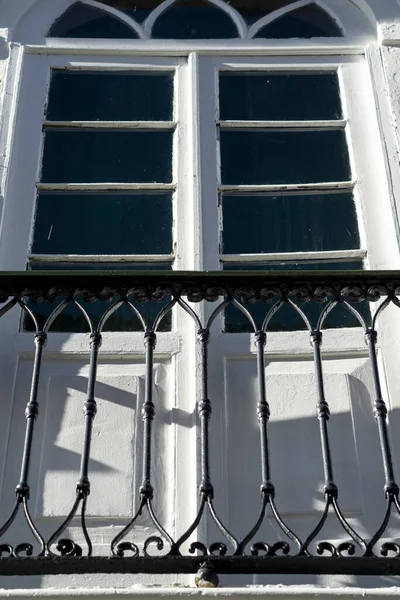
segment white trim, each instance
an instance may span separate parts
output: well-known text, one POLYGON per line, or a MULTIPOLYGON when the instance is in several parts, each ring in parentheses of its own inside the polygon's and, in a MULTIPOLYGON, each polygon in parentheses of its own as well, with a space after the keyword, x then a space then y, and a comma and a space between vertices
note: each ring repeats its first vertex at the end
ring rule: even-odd
POLYGON ((347 36, 347 32, 345 28, 342 24, 337 15, 327 4, 328 3, 321 1, 323 0, 314 0, 314 3, 320 8, 327 13, 336 24, 341 31, 344 38, 345 37, 347 36))
POLYGON ((190 123, 189 141, 192 154, 192 163, 190 176, 191 186, 191 193, 193 208, 193 219, 192 223, 193 229, 193 268, 200 271, 203 267, 203 236, 202 229, 203 215, 201 197, 202 199, 203 184, 201 163, 200 112, 201 108, 200 101, 199 68, 199 60, 196 53, 191 53, 188 60, 189 68, 190 85, 188 90, 191 116, 190 123))
POLYGON ((313 194, 323 193, 331 191, 334 192, 338 192, 346 190, 352 190, 355 186, 357 182, 353 180, 346 182, 336 182, 305 184, 262 185, 220 185, 218 188, 219 191, 231 195, 260 193, 271 193, 273 194, 285 192, 296 194, 308 193, 313 194))
POLYGON ((148 38, 151 38, 152 30, 154 24, 158 17, 162 15, 172 4, 174 4, 175 0, 165 0, 152 11, 143 24, 145 33, 148 38))
MULTIPOLYGON (((207 0, 225 13, 237 28, 239 37, 236 41, 249 38, 262 27, 266 20, 271 21, 275 20, 287 12, 290 12, 300 6, 314 3, 330 15, 344 33, 351 39, 358 36, 368 35, 368 41, 375 41, 377 33, 377 22, 370 7, 358 6, 363 0, 351 0, 345 3, 341 0, 298 0, 299 3, 279 10, 261 19, 256 23, 249 27, 239 12, 221 0, 207 0)), ((13 23, 9 23, 10 17, 6 14, 4 22, 5 27, 9 27, 12 39, 22 43, 46 43, 46 34, 53 23, 72 5, 75 0, 52 0, 52 8, 54 12, 49 12, 47 0, 31 0, 31 5, 28 10, 22 11, 15 23, 15 14, 11 14, 13 23)), ((150 37, 153 26, 156 20, 173 4, 174 0, 166 0, 152 11, 142 26, 133 19, 117 9, 101 4, 96 0, 81 0, 84 4, 95 7, 117 18, 135 31, 142 41, 150 37)), ((8 9, 7 4, 2 11, 8 9)), ((14 0, 13 4, 18 2, 14 0)))
POLYGON ((61 38, 50 38, 42 44, 25 44, 25 51, 29 54, 64 55, 134 56, 165 57, 172 57, 176 56, 187 57, 192 51, 202 55, 215 56, 216 54, 228 56, 327 56, 364 55, 366 46, 371 42, 370 36, 360 36, 344 40, 340 38, 292 40, 285 40, 283 45, 281 40, 268 40, 267 45, 265 41, 253 40, 235 40, 235 44, 229 43, 225 40, 202 40, 190 41, 162 40, 111 40, 89 40, 61 38))
POLYGON ((245 254, 228 254, 220 256, 220 261, 227 264, 238 263, 268 263, 283 262, 287 263, 294 262, 303 262, 308 261, 321 262, 330 260, 355 259, 361 259, 365 258, 367 254, 367 250, 346 250, 342 251, 301 252, 273 253, 245 254))
POLYGON ((350 587, 326 588, 314 585, 293 586, 275 585, 259 585, 254 587, 250 586, 243 588, 194 588, 173 586, 173 587, 138 586, 133 588, 99 588, 59 589, 53 588, 0 590, 0 597, 22 600, 40 597, 53 598, 78 598, 82 597, 86 600, 97 600, 101 598, 113 598, 120 596, 130 599, 145 598, 149 600, 161 598, 222 598, 240 600, 246 600, 250 597, 264 598, 285 600, 294 598, 305 600, 318 597, 331 598, 339 598, 344 597, 349 600, 367 598, 371 600, 384 600, 387 596, 397 598, 400 594, 400 587, 376 588, 362 588, 350 587))
POLYGON ((39 191, 102 191, 108 191, 112 192, 117 191, 150 191, 173 191, 177 188, 175 184, 141 183, 54 183, 37 183, 36 186, 39 191))
POLYGON ((250 120, 246 121, 234 120, 223 121, 221 120, 217 122, 217 126, 226 129, 264 129, 280 131, 281 130, 292 130, 301 131, 314 130, 318 131, 324 129, 345 129, 348 120, 341 120, 293 121, 258 121, 250 120))
POLYGON ((64 255, 32 254, 27 257, 31 264, 44 263, 55 263, 59 264, 64 263, 128 263, 168 263, 174 261, 174 255, 170 254, 154 255, 84 255, 64 255))
POLYGON ((297 9, 313 4, 313 0, 299 0, 292 4, 288 5, 276 10, 260 19, 249 28, 248 33, 248 37, 252 38, 264 27, 275 21, 285 15, 292 12, 297 9))
MULTIPOLYGON (((239 38, 244 39, 247 37, 247 26, 244 20, 238 12, 234 9, 220 0, 208 0, 209 2, 217 7, 230 17, 230 18, 236 27, 238 32, 239 38)), ((177 1, 175 0, 166 0, 155 8, 146 19, 144 23, 144 30, 146 35, 151 38, 153 27, 155 23, 162 15, 165 12, 177 1)))
POLYGON ((145 39, 145 33, 142 27, 133 19, 121 11, 110 6, 96 1, 97 0, 80 0, 81 3, 85 5, 91 6, 98 9, 108 13, 127 25, 136 32, 141 39, 145 39))
POLYGON ((229 15, 232 21, 233 21, 237 28, 240 39, 246 39, 248 36, 248 27, 245 21, 242 17, 238 11, 228 4, 220 0, 209 0, 210 3, 218 7, 224 12, 229 15))
POLYGON ((83 128, 90 129, 128 129, 145 130, 150 129, 155 130, 174 129, 177 125, 177 123, 172 121, 44 121, 43 126, 45 128, 60 128, 79 129, 83 128))

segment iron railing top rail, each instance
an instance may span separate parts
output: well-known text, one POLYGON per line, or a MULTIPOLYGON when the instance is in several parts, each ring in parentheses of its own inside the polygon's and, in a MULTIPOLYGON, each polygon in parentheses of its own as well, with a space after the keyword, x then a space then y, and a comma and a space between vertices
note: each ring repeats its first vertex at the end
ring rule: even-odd
POLYGON ((0 271, 0 301, 4 302, 9 296, 23 296, 40 298, 41 291, 45 297, 61 295, 73 291, 92 291, 97 292, 109 290, 133 289, 145 286, 149 293, 148 299, 154 299, 153 294, 157 289, 167 294, 176 293, 180 296, 192 296, 191 300, 213 300, 215 293, 236 295, 246 288, 258 290, 265 288, 271 289, 278 288, 294 291, 298 288, 310 286, 314 288, 326 287, 342 291, 350 287, 360 287, 364 290, 383 287, 396 295, 400 292, 400 271, 387 270, 373 271, 267 271, 251 271, 247 270, 233 271, 188 271, 100 270, 72 270, 30 271, 0 271))

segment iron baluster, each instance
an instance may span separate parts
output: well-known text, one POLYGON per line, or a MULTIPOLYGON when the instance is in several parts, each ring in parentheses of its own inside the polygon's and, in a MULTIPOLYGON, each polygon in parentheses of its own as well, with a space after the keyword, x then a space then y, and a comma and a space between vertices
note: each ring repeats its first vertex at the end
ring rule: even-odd
MULTIPOLYGON (((387 420, 388 412, 386 404, 383 398, 378 365, 376 348, 377 342, 377 332, 374 326, 375 318, 371 329, 367 329, 365 336, 368 349, 370 362, 372 370, 374 390, 375 397, 373 407, 374 416, 377 423, 382 457, 385 480, 384 492, 387 502, 387 508, 382 523, 367 545, 366 555, 372 556, 374 547, 382 537, 388 525, 392 509, 394 506, 400 515, 399 492, 399 487, 395 479, 391 447, 387 420)), ((389 552, 394 552, 398 558, 400 555, 400 545, 394 542, 386 542, 381 545, 380 552, 383 556, 387 556, 389 552)))
POLYGON ((327 497, 336 499, 338 495, 338 490, 334 481, 332 461, 331 453, 328 430, 328 422, 330 418, 330 409, 325 397, 322 369, 322 359, 321 354, 322 334, 319 330, 311 333, 311 342, 313 347, 314 357, 314 362, 315 374, 318 398, 317 407, 317 414, 319 422, 322 454, 325 480, 324 487, 324 492, 327 497))
MULTIPOLYGON (((201 467, 201 480, 199 488, 200 498, 200 506, 194 520, 190 526, 171 548, 171 555, 180 555, 181 546, 197 529, 203 517, 205 508, 207 506, 212 519, 225 538, 232 544, 234 551, 239 547, 236 539, 224 525, 217 514, 213 504, 214 488, 211 480, 210 465, 209 430, 209 423, 212 411, 211 401, 208 397, 208 346, 210 339, 210 327, 216 318, 230 301, 226 299, 218 305, 208 320, 204 328, 197 315, 188 304, 179 298, 178 303, 193 319, 198 327, 197 332, 197 340, 199 351, 201 378, 200 376, 199 396, 197 402, 197 409, 200 421, 201 467)), ((196 576, 196 585, 203 587, 216 587, 218 583, 218 576, 212 564, 208 560, 199 564, 199 569, 196 576)), ((192 555, 198 550, 204 557, 223 556, 227 553, 228 549, 226 544, 222 542, 217 542, 207 545, 199 541, 195 541, 189 546, 189 551, 192 555)), ((215 290, 211 290, 213 302, 219 297, 215 290)))
POLYGON ((156 334, 149 330, 145 335, 146 359, 145 399, 142 410, 142 416, 144 425, 143 432, 143 478, 140 490, 142 498, 151 500, 153 497, 153 487, 151 483, 151 475, 150 471, 151 467, 152 439, 152 425, 155 415, 155 407, 153 401, 153 375, 154 351, 156 344, 156 334))
MULTIPOLYGON (((90 337, 90 356, 89 371, 87 391, 87 399, 84 404, 83 410, 85 419, 85 428, 80 470, 80 476, 76 486, 76 499, 70 512, 59 528, 49 539, 47 545, 49 554, 55 555, 50 547, 58 540, 56 548, 63 556, 82 556, 83 552, 82 547, 71 539, 67 538, 58 539, 68 526, 76 515, 81 504, 80 518, 82 531, 87 545, 87 556, 92 556, 92 543, 87 529, 86 520, 86 512, 87 500, 90 493, 89 466, 92 436, 93 424, 97 411, 97 404, 95 398, 95 391, 97 372, 99 350, 102 342, 101 332, 92 330, 90 337)), ((77 304, 87 318, 87 313, 77 304)), ((91 325, 90 319, 88 320, 91 325)))
MULTIPOLYGON (((257 415, 259 423, 261 458, 261 472, 262 476, 261 491, 262 504, 259 516, 255 525, 240 543, 236 551, 237 556, 243 554, 248 543, 252 540, 259 530, 265 518, 268 505, 270 505, 273 516, 276 522, 285 535, 301 549, 302 544, 299 539, 283 520, 275 504, 275 488, 272 482, 271 476, 268 431, 268 424, 270 417, 270 407, 267 399, 265 373, 265 349, 267 338, 265 330, 271 318, 281 308, 282 303, 278 302, 267 315, 261 330, 255 331, 255 340, 257 351, 257 368, 258 392, 257 415)), ((272 544, 261 542, 254 543, 251 548, 251 555, 256 556, 265 553, 269 556, 276 556, 279 551, 286 555, 290 553, 290 545, 284 541, 279 541, 272 544)), ((248 311, 241 306, 240 311, 247 315, 248 311)), ((249 320, 255 324, 252 318, 248 315, 249 320)))
MULTIPOLYGON (((38 390, 42 360, 43 350, 46 344, 47 336, 43 330, 35 334, 35 352, 30 394, 28 402, 25 411, 26 423, 26 427, 21 468, 20 478, 15 490, 17 498, 14 508, 10 516, 0 530, 0 540, 9 529, 15 520, 21 505, 22 505, 26 521, 30 529, 40 546, 40 551, 38 556, 43 556, 46 548, 45 542, 33 521, 29 511, 28 502, 30 493, 29 478, 29 473, 35 422, 39 413, 38 390)), ((4 550, 14 556, 19 557, 23 552, 27 556, 33 555, 33 546, 29 543, 20 543, 13 547, 8 544, 0 544, 0 556, 4 550)))
POLYGON ((208 397, 208 345, 210 337, 210 333, 208 329, 200 329, 198 332, 198 340, 200 348, 201 364, 201 372, 198 408, 198 412, 200 420, 201 444, 201 481, 199 490, 201 495, 204 500, 213 499, 214 492, 210 474, 210 464, 209 457, 210 453, 209 444, 209 423, 212 412, 212 408, 211 403, 208 397))
POLYGON ((336 301, 332 301, 322 313, 320 317, 317 330, 310 331, 310 339, 314 354, 314 364, 317 394, 317 415, 319 419, 321 447, 325 480, 324 484, 325 506, 321 519, 306 540, 302 549, 302 553, 309 555, 311 542, 315 539, 322 529, 328 517, 329 512, 331 507, 340 524, 355 544, 351 542, 342 542, 335 546, 332 542, 322 541, 317 544, 317 553, 322 556, 326 552, 333 556, 353 556, 356 551, 356 544, 364 553, 367 547, 365 541, 358 535, 345 518, 338 503, 338 488, 334 479, 332 460, 328 429, 328 422, 330 418, 330 411, 328 402, 326 401, 323 377, 322 358, 321 354, 322 336, 321 328, 326 316, 336 306, 336 301))
POLYGON ((158 551, 162 551, 165 545, 164 540, 168 543, 171 553, 174 547, 173 539, 161 524, 154 511, 152 503, 154 490, 151 480, 152 446, 152 426, 155 415, 155 406, 153 400, 154 370, 154 352, 157 340, 156 330, 161 321, 174 305, 175 301, 169 302, 160 312, 154 320, 151 326, 147 326, 141 314, 132 303, 125 299, 125 303, 138 318, 142 325, 145 332, 144 337, 146 369, 145 390, 145 397, 142 409, 143 429, 143 468, 142 481, 139 491, 141 498, 138 509, 132 519, 112 541, 111 546, 112 557, 124 557, 126 551, 131 552, 130 558, 136 558, 140 556, 140 550, 136 543, 124 540, 146 508, 153 524, 160 535, 152 535, 145 540, 143 547, 143 553, 145 557, 149 557, 148 548, 154 544, 158 551))

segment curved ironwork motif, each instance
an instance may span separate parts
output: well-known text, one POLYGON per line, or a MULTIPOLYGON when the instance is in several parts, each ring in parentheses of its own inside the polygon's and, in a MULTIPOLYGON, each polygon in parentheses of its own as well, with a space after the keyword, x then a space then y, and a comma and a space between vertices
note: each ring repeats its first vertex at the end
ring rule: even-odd
POLYGON ((172 309, 176 300, 172 300, 162 309, 151 323, 146 323, 140 313, 130 301, 126 303, 137 316, 143 328, 144 335, 146 370, 145 391, 145 398, 142 409, 142 417, 144 425, 143 432, 143 455, 142 482, 139 490, 141 499, 137 512, 131 520, 113 540, 111 544, 111 553, 117 557, 124 557, 127 552, 130 559, 140 556, 139 546, 133 542, 126 541, 125 538, 134 527, 145 508, 151 520, 159 535, 147 537, 143 545, 143 556, 148 557, 153 556, 147 551, 151 546, 161 553, 165 548, 165 542, 167 542, 169 551, 173 547, 174 543, 171 537, 163 527, 155 514, 152 503, 154 494, 154 490, 151 479, 152 447, 152 424, 156 414, 153 398, 153 380, 154 354, 157 338, 156 333, 158 327, 162 320, 172 309))
MULTIPOLYGON (((222 301, 213 312, 204 327, 195 312, 181 297, 177 302, 193 319, 197 328, 197 339, 199 351, 201 373, 197 404, 197 409, 200 422, 201 454, 201 479, 199 489, 201 501, 196 517, 185 533, 176 542, 171 549, 171 554, 180 556, 182 546, 198 528, 204 516, 206 507, 213 521, 225 539, 225 542, 214 542, 208 545, 199 541, 192 542, 189 547, 189 553, 200 552, 202 556, 225 556, 228 551, 227 540, 234 551, 238 548, 237 540, 221 521, 215 509, 213 501, 214 495, 214 487, 212 483, 210 467, 209 424, 212 412, 212 406, 208 391, 208 346, 210 339, 210 329, 213 322, 228 304, 227 300, 222 301)), ((215 574, 210 566, 206 569, 202 568, 197 575, 198 581, 205 580, 208 575, 208 584, 214 585, 215 579, 215 574)), ((212 299, 217 300, 218 296, 214 294, 212 299)))
POLYGON ((36 558, 41 560, 36 572, 53 572, 52 568, 81 571, 100 565, 108 572, 196 572, 197 586, 218 585, 218 574, 228 572, 251 572, 250 560, 258 573, 277 572, 330 572, 329 557, 335 558, 334 573, 400 573, 400 542, 387 537, 392 513, 400 514, 399 486, 396 480, 388 423, 388 411, 382 387, 378 358, 381 315, 390 307, 400 308, 400 275, 362 272, 346 276, 342 274, 278 273, 261 274, 217 273, 205 275, 190 273, 130 273, 117 274, 18 274, 0 278, 0 318, 11 310, 20 310, 33 322, 35 347, 31 388, 25 412, 26 426, 19 481, 16 487, 16 503, 0 529, 0 573, 21 573, 18 563, 24 556, 24 570, 36 558), (92 542, 86 516, 90 485, 89 471, 93 425, 97 410, 96 383, 100 349, 106 324, 121 307, 128 309, 140 325, 144 341, 145 389, 142 409, 143 431, 143 457, 139 504, 133 517, 112 541, 109 556, 91 563, 92 542), (316 415, 324 479, 324 506, 317 524, 305 539, 301 539, 281 516, 276 499, 271 466, 269 427, 272 403, 277 399, 268 393, 265 352, 273 319, 289 310, 300 317, 310 337, 317 397, 316 415), (230 306, 235 307, 250 323, 254 337, 258 387, 254 405, 254 422, 258 421, 261 463, 261 506, 248 533, 239 540, 224 524, 215 509, 210 430, 212 403, 209 385, 209 346, 212 341, 212 327, 230 306), (69 306, 74 306, 88 323, 90 353, 87 393, 83 408, 84 420, 80 474, 70 512, 46 542, 32 519, 29 508, 30 468, 36 421, 39 413, 38 392, 44 349, 52 328, 69 306), (323 332, 328 320, 339 308, 357 320, 364 331, 374 387, 373 410, 381 450, 386 508, 377 531, 367 540, 343 513, 339 503, 339 490, 335 475, 335 458, 331 443, 331 428, 335 420, 331 415, 324 377, 323 332), (197 336, 199 385, 196 400, 200 437, 200 460, 199 505, 193 520, 186 530, 172 534, 160 523, 153 506, 155 488, 152 476, 155 406, 153 394, 154 378, 154 355, 161 321, 174 310, 186 312, 194 322, 197 336), (11 530, 21 510, 35 542, 10 543, 11 530), (348 538, 337 542, 321 537, 329 517, 334 517, 348 538), (135 536, 139 520, 145 511, 155 531, 140 543, 135 536), (201 538, 202 525, 208 517, 222 534, 222 539, 213 542, 201 538), (285 539, 257 540, 264 522, 275 524, 285 539), (210 317, 202 322, 193 303, 218 303, 210 317), (107 303, 97 323, 84 307, 84 302, 107 303), (45 301, 53 308, 41 328, 36 312, 36 303, 45 301), (69 538, 68 530, 78 517, 84 543, 69 538), (145 317, 140 304, 164 303, 153 318, 145 317), (317 322, 313 324, 305 305, 320 305, 317 322), (253 303, 263 307, 263 321, 259 324, 251 307, 253 303), (365 311, 372 303, 377 304, 374 309, 365 311), (69 567, 61 567, 67 557, 69 567))
MULTIPOLYGON (((275 487, 272 481, 271 476, 269 449, 268 424, 270 417, 270 407, 267 400, 265 374, 265 348, 267 340, 266 330, 272 318, 281 308, 285 304, 285 300, 281 299, 269 310, 260 329, 258 329, 249 311, 234 298, 231 303, 238 308, 248 319, 254 330, 255 343, 257 350, 258 394, 257 415, 259 423, 262 473, 261 492, 262 503, 259 515, 256 523, 249 533, 245 536, 236 549, 235 555, 244 555, 247 546, 259 531, 266 517, 268 504, 270 506, 273 518, 286 537, 293 542, 298 552, 302 549, 301 541, 282 519, 275 502, 275 487)), ((275 556, 279 553, 286 555, 292 550, 287 542, 280 541, 271 545, 264 542, 257 542, 251 546, 251 554, 256 557, 261 552, 269 556, 275 556)))

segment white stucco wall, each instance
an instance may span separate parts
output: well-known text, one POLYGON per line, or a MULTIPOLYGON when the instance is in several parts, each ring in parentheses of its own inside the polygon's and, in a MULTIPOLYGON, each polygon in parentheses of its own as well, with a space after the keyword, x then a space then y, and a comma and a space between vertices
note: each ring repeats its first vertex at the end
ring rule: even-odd
MULTIPOLYGON (((367 17, 371 25, 371 32, 376 31, 377 44, 372 41, 371 63, 381 117, 381 133, 385 141, 388 178, 390 182, 393 204, 400 203, 400 15, 400 4, 395 0, 352 0, 367 17)), ((12 140, 13 116, 17 103, 16 98, 20 65, 20 54, 18 32, 27 32, 29 22, 33 29, 41 23, 45 31, 53 17, 49 17, 48 5, 52 5, 51 14, 60 13, 70 4, 70 0, 0 0, 0 82, 0 215, 2 207, 3 191, 7 178, 8 162, 12 140), (32 21, 28 21, 31 10, 32 21)), ((222 595, 246 597, 251 595, 278 596, 300 595, 305 597, 325 595, 338 595, 338 591, 320 590, 316 588, 296 588, 290 592, 273 587, 236 592, 225 590, 222 595)), ((158 592, 135 593, 131 591, 125 595, 136 596, 172 596, 207 595, 211 596, 222 593, 199 592, 186 590, 161 590, 158 592)), ((370 590, 366 595, 364 590, 341 590, 340 594, 355 597, 367 595, 378 598, 388 595, 400 595, 399 588, 391 588, 390 592, 383 590, 377 592, 370 590)), ((28 598, 31 594, 16 591, 2 593, 17 598, 28 598)), ((119 586, 129 586, 128 578, 119 577, 119 586)), ((67 577, 57 580, 64 586, 68 585, 67 577)), ((109 594, 93 591, 91 596, 96 597, 109 594)), ((0 439, 5 439, 1 429, 3 425, 0 422, 0 439)), ((72 580, 76 587, 80 586, 79 581, 72 580)), ((114 587, 109 595, 115 595, 114 587)), ((3 414, 4 424, 8 421, 3 414)), ((45 595, 54 595, 53 591, 45 595)))

